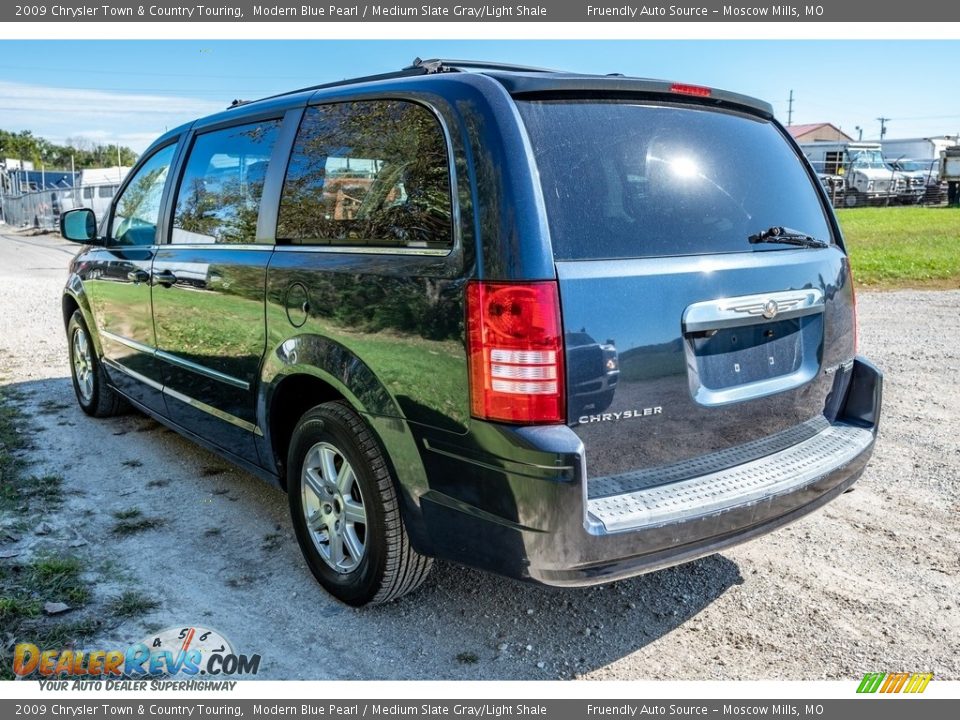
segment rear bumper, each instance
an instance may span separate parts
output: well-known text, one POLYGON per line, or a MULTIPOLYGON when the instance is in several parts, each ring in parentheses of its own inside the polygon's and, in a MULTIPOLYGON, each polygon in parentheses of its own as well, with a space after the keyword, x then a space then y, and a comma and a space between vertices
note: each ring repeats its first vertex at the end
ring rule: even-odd
POLYGON ((857 481, 871 456, 878 428, 881 403, 882 375, 872 364, 858 357, 847 372, 843 396, 830 403, 821 427, 805 441, 746 463, 664 485, 648 478, 612 495, 607 477, 606 492, 592 492, 586 479, 582 444, 568 428, 507 428, 490 425, 478 439, 482 448, 498 448, 496 461, 479 447, 470 457, 427 442, 425 456, 431 489, 420 498, 420 507, 433 554, 507 575, 551 585, 589 585, 620 579, 699 558, 781 527, 826 504, 857 481), (444 483, 433 482, 439 472, 455 480, 444 493, 444 483))

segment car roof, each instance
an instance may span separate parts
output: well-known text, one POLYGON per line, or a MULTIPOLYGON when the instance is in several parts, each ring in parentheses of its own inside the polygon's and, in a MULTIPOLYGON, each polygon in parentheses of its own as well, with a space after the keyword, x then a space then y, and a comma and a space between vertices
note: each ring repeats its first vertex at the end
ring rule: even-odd
POLYGON ((396 71, 335 81, 311 86, 252 101, 235 100, 227 112, 239 108, 248 110, 261 109, 280 101, 292 104, 306 102, 319 91, 380 81, 441 75, 449 73, 470 73, 483 75, 496 81, 514 96, 549 94, 603 93, 616 95, 643 94, 670 97, 677 99, 696 99, 705 104, 735 106, 769 117, 773 117, 773 107, 768 103, 752 97, 711 87, 613 74, 606 75, 579 73, 483 61, 438 59, 424 60, 416 58, 411 65, 396 71))

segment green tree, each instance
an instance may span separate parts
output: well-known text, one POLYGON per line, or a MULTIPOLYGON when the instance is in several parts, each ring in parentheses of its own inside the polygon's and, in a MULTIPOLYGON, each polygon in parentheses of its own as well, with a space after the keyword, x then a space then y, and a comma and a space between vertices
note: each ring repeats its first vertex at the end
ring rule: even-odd
MULTIPOLYGON (((70 170, 72 157, 74 166, 77 170, 96 167, 112 166, 117 163, 118 144, 97 144, 83 138, 68 138, 64 145, 59 145, 42 138, 34 136, 30 130, 15 132, 0 129, 0 158, 8 158, 32 162, 37 169, 42 165, 49 169, 70 170)), ((138 154, 128 147, 119 146, 121 165, 132 166, 136 161, 138 154)))

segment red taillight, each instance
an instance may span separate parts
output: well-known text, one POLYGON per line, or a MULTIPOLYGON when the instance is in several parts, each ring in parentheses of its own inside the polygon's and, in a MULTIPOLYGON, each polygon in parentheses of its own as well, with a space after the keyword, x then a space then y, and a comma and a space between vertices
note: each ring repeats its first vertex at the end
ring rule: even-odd
POLYGON ((699 97, 709 97, 711 94, 711 89, 706 87, 677 83, 672 83, 670 89, 671 92, 681 94, 699 97))
POLYGON ((481 419, 523 424, 542 423, 559 423, 565 421, 562 329, 557 285, 554 281, 518 283, 471 281, 467 286, 467 335, 472 415, 481 419))

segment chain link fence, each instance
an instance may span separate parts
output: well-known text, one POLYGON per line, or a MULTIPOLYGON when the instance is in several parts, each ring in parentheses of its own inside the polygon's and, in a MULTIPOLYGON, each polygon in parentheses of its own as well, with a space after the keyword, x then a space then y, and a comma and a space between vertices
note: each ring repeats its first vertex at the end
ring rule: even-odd
POLYGON ((119 185, 116 183, 79 186, 75 188, 47 189, 16 195, 0 195, 0 219, 12 227, 23 228, 28 227, 43 230, 58 230, 60 215, 68 210, 84 207, 93 209, 98 219, 104 216, 119 185))
POLYGON ((936 206, 947 204, 947 184, 939 180, 939 160, 923 159, 909 160, 902 159, 881 167, 860 168, 856 164, 812 161, 811 163, 835 208, 847 208, 871 206, 919 205, 936 206))

